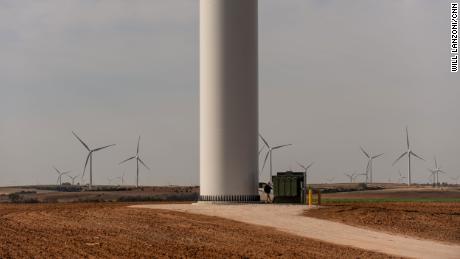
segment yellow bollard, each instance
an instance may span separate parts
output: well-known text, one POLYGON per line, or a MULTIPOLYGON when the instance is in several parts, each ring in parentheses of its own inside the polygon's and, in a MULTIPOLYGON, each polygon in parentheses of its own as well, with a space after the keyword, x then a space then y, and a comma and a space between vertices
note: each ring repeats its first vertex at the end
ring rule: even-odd
POLYGON ((308 191, 308 205, 311 206, 312 206, 313 199, 312 195, 312 191, 311 187, 308 191))

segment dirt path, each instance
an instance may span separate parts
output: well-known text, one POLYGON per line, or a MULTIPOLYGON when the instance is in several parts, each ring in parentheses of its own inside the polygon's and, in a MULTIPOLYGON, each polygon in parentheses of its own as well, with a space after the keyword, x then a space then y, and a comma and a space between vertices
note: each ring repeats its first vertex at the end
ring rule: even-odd
POLYGON ((242 222, 273 227, 279 230, 305 237, 316 239, 337 244, 351 246, 368 250, 406 257, 423 258, 459 258, 460 254, 460 246, 433 241, 412 238, 364 229, 330 221, 302 216, 305 207, 297 205, 220 205, 201 204, 166 204, 162 205, 139 205, 133 206, 139 208, 163 209, 215 216, 231 219, 242 222))

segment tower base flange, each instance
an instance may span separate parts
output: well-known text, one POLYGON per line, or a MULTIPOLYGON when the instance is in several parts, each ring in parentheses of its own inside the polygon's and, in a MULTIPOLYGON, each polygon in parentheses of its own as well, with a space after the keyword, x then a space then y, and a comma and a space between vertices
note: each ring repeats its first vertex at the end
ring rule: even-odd
POLYGON ((251 203, 260 202, 260 195, 200 195, 198 201, 201 202, 222 202, 229 203, 233 202, 238 203, 251 203))

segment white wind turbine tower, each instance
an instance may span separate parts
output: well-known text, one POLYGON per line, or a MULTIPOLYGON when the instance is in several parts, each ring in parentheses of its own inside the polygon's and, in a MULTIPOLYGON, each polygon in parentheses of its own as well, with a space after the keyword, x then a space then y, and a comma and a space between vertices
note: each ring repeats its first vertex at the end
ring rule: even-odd
POLYGON ((272 179, 272 154, 273 150, 280 149, 280 148, 292 145, 293 144, 278 145, 280 146, 271 147, 268 143, 263 137, 261 134, 259 134, 260 138, 261 138, 268 149, 266 157, 265 157, 262 169, 262 172, 264 168, 267 161, 268 157, 270 157, 269 161, 270 171, 270 177, 269 181, 273 180, 272 179))
POLYGON ((408 156, 408 176, 407 178, 409 187, 411 184, 411 159, 412 155, 421 160, 425 160, 424 159, 413 152, 410 147, 408 132, 408 128, 406 126, 406 137, 407 151, 400 155, 393 163, 394 166, 400 159, 406 155, 408 156))
POLYGON ((373 183, 373 160, 383 155, 385 153, 383 153, 376 155, 372 155, 371 153, 364 151, 366 150, 362 147, 360 147, 361 150, 368 160, 366 168, 366 174, 365 172, 366 179, 366 183, 371 182, 369 183, 373 183))
POLYGON ((87 156, 83 171, 82 178, 84 177, 86 169, 89 160, 90 168, 90 178, 89 187, 91 190, 92 186, 92 176, 93 178, 92 169, 92 163, 93 153, 101 150, 115 145, 116 144, 113 144, 97 148, 93 149, 90 149, 88 145, 84 142, 83 142, 81 138, 78 137, 76 133, 72 131, 73 134, 81 143, 87 150, 89 152, 87 156))
POLYGON ((57 183, 57 184, 62 185, 62 176, 67 174, 71 172, 72 171, 68 171, 62 172, 59 170, 54 166, 53 167, 57 173, 58 174, 57 183))
POLYGON ((71 179, 72 186, 73 184, 74 186, 75 180, 78 176, 79 175, 71 176, 67 175, 67 177, 71 179))
POLYGON ((139 161, 146 169, 150 170, 150 168, 143 162, 139 156, 139 149, 140 141, 140 137, 139 135, 138 141, 136 155, 126 159, 119 163, 120 164, 122 164, 130 160, 135 159, 136 159, 136 187, 139 187, 139 161))
POLYGON ((122 177, 119 177, 121 181, 121 184, 123 187, 124 183, 124 179, 126 171, 126 169, 121 176, 122 177))
POLYGON ((433 175, 434 184, 437 186, 439 186, 439 173, 445 173, 443 174, 447 173, 445 172, 442 170, 441 170, 440 166, 438 166, 436 157, 434 157, 435 168, 433 169, 428 169, 433 175))

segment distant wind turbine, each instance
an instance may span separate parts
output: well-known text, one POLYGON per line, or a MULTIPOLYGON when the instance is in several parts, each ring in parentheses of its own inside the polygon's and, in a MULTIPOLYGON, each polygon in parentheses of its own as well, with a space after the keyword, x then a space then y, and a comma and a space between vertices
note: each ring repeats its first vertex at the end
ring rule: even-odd
POLYGON ((122 164, 130 160, 135 159, 136 159, 136 187, 139 187, 139 161, 146 169, 150 170, 150 169, 141 159, 139 155, 140 135, 138 141, 136 155, 128 158, 119 163, 120 164, 122 164))
POLYGON ((113 181, 118 180, 119 180, 121 184, 118 184, 118 186, 121 186, 122 185, 124 180, 123 177, 124 176, 118 176, 120 177, 108 178, 106 179, 108 180, 110 185, 111 185, 113 181))
POLYGON ((90 178, 89 187, 91 190, 92 186, 92 179, 93 175, 92 170, 92 163, 93 153, 112 146, 115 146, 115 144, 113 144, 97 148, 93 149, 90 149, 88 145, 84 142, 83 141, 76 133, 72 131, 73 134, 81 143, 87 150, 89 152, 86 158, 86 162, 85 163, 83 172, 82 176, 82 180, 85 174, 86 168, 89 160, 90 174, 90 178))
POLYGON ((431 183, 434 187, 435 184, 435 180, 436 182, 435 178, 435 174, 431 171, 431 169, 428 169, 428 171, 430 171, 430 174, 427 178, 431 183))
POLYGON ((62 176, 67 174, 71 172, 72 171, 68 171, 62 172, 59 170, 54 166, 53 167, 57 173, 58 174, 57 183, 57 184, 62 185, 62 176))
POLYGON ((271 147, 261 134, 259 134, 260 138, 261 138, 265 145, 268 149, 267 154, 265 157, 262 169, 262 172, 266 164, 268 157, 270 158, 269 164, 270 168, 270 177, 269 182, 270 180, 271 182, 273 173, 272 172, 272 154, 273 150, 280 149, 280 148, 292 145, 293 144, 278 145, 280 146, 271 147))
POLYGON ((297 163, 300 167, 304 169, 305 187, 306 185, 307 187, 308 181, 307 182, 308 175, 308 171, 310 167, 315 163, 313 162, 312 162, 306 166, 297 162, 297 163))
POLYGON ((335 179, 335 177, 331 177, 333 178, 328 178, 325 180, 329 183, 332 183, 335 179))
POLYGON ((107 177, 108 184, 111 185, 112 185, 112 182, 117 178, 113 178, 107 177))
POLYGON ((409 187, 411 184, 411 159, 412 155, 421 160, 425 160, 424 159, 416 154, 411 150, 409 140, 408 129, 406 126, 406 137, 407 151, 402 154, 393 162, 393 166, 402 158, 406 155, 408 156, 408 176, 407 178, 409 187))
POLYGON ((304 180, 302 188, 303 194, 305 198, 307 194, 308 180, 308 169, 315 163, 313 162, 306 166, 297 162, 297 163, 300 167, 304 169, 304 180))
POLYGON ((458 185, 458 181, 460 177, 460 174, 459 176, 451 177, 449 178, 454 181, 455 181, 455 184, 458 185))
POLYGON ((73 185, 75 184, 75 180, 79 175, 72 176, 68 175, 66 176, 71 179, 72 186, 73 185))
POLYGON ((356 177, 361 176, 362 176, 366 177, 367 180, 367 174, 368 173, 359 173, 361 174, 357 174, 356 177))
POLYGON ((121 182, 121 185, 124 185, 124 179, 126 171, 126 169, 121 176, 120 178, 121 182))
POLYGON ((398 182, 401 183, 403 182, 401 181, 405 179, 408 178, 402 175, 400 170, 398 170, 398 176, 399 174, 398 182))
POLYGON ((434 184, 437 186, 439 186, 439 173, 445 173, 443 174, 447 173, 445 172, 442 170, 441 170, 440 166, 438 166, 436 157, 434 157, 435 168, 433 169, 428 169, 433 175, 434 184))
POLYGON ((366 157, 367 158, 366 175, 365 173, 366 179, 366 183, 370 182, 371 184, 373 181, 373 160, 383 155, 385 153, 383 153, 376 155, 372 155, 371 153, 364 151, 366 150, 362 147, 360 147, 360 148, 362 152, 366 157))
POLYGON ((352 173, 353 174, 344 173, 345 177, 346 176, 350 179, 350 183, 354 183, 353 182, 357 175, 356 176, 356 172, 352 173))

